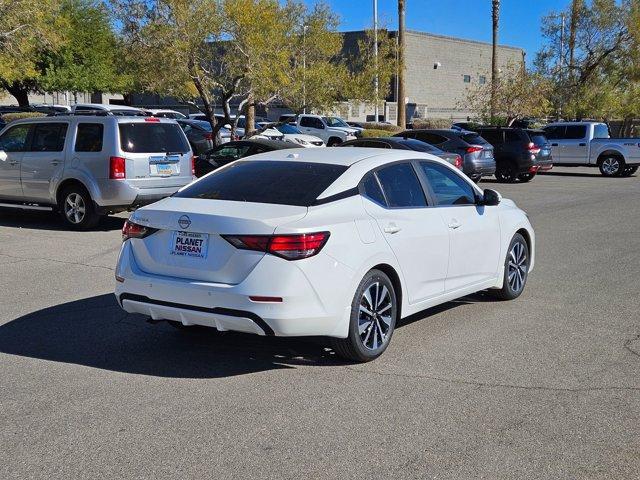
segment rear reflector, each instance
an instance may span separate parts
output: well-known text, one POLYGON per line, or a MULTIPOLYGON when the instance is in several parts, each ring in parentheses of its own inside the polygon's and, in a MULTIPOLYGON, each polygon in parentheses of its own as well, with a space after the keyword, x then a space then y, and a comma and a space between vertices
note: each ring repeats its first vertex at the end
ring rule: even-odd
POLYGON ((122 157, 118 157, 113 156, 110 157, 109 172, 109 179, 124 179, 126 176, 126 159, 122 157))
POLYGON ((483 150, 483 147, 481 146, 471 146, 466 148, 466 152, 469 153, 473 153, 478 152, 483 150))
POLYGON ((311 233, 284 235, 222 235, 222 237, 238 249, 257 251, 268 253, 290 260, 294 260, 308 258, 315 255, 320 252, 330 236, 330 232, 318 232, 311 233))
POLYGON ((459 155, 457 155, 454 162, 454 166, 459 169, 462 169, 463 167, 463 161, 461 156, 459 155))
POLYGON ((276 303, 280 303, 284 301, 281 297, 259 296, 249 296, 249 299, 254 302, 263 302, 276 303))
POLYGON ((122 231, 122 241, 132 238, 144 238, 151 234, 156 232, 158 230, 156 229, 137 224, 129 220, 126 220, 123 226, 122 231))

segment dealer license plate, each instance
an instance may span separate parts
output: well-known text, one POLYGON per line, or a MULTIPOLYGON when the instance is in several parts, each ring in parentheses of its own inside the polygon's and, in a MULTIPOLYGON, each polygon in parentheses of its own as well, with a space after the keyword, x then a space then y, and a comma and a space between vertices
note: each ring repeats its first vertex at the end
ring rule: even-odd
POLYGON ((209 234, 180 231, 174 232, 171 253, 173 255, 205 259, 207 255, 209 234))

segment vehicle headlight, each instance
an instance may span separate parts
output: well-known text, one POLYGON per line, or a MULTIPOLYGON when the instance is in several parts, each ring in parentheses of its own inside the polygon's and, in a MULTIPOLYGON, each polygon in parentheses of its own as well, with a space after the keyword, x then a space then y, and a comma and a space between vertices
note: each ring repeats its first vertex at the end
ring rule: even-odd
POLYGON ((302 139, 298 138, 294 138, 294 139, 298 144, 303 145, 308 145, 308 142, 302 139))

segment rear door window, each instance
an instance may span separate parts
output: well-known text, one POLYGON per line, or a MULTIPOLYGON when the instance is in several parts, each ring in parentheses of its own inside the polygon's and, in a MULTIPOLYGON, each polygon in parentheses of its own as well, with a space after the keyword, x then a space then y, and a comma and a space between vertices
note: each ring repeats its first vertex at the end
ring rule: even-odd
POLYGON ((484 145, 488 143, 484 138, 477 133, 473 132, 468 132, 470 133, 464 133, 460 134, 460 138, 461 138, 466 142, 469 144, 476 145, 484 145))
POLYGON ((475 197, 473 187, 459 175, 444 166, 428 162, 421 162, 421 166, 425 174, 439 206, 466 205, 471 205, 475 204, 475 197))
POLYGON ((317 163, 280 161, 245 161, 235 162, 225 169, 216 171, 212 174, 188 186, 174 195, 181 198, 192 198, 301 206, 311 206, 319 195, 331 185, 347 168, 347 166, 317 163))
POLYGON ((512 130, 506 130, 505 133, 505 142, 522 142, 523 140, 519 132, 512 130))
POLYGON ((187 153, 190 149, 189 145, 179 125, 175 123, 135 122, 129 123, 119 123, 120 140, 121 148, 124 152, 133 153, 156 153, 160 152, 173 153, 187 153))
POLYGON ((504 143, 503 131, 498 129, 493 130, 481 130, 480 134, 481 134, 483 138, 493 145, 498 145, 504 143))
POLYGON ((386 204, 385 198, 375 174, 370 173, 363 179, 362 186, 362 190, 363 196, 384 207, 386 204))
POLYGON ((555 140, 556 139, 563 139, 565 134, 566 126, 556 125, 554 126, 549 126, 545 128, 544 128, 547 138, 555 140))
POLYGON ((586 136, 586 125, 567 125, 563 139, 584 139, 586 136))
POLYGON ((384 192, 389 207, 403 208, 412 207, 425 207, 427 203, 422 187, 413 167, 410 163, 400 163, 377 170, 377 175, 384 192))
POLYGON ((34 130, 31 142, 30 143, 29 151, 36 152, 59 152, 63 151, 68 125, 65 123, 43 123, 34 125, 34 130))
POLYGON ((79 123, 77 129, 77 133, 75 145, 75 152, 101 152, 103 147, 103 133, 104 129, 102 124, 83 123, 79 123))
POLYGON ((432 133, 422 132, 418 132, 420 133, 412 134, 410 138, 415 138, 421 141, 426 142, 433 145, 438 145, 447 142, 448 138, 444 137, 444 136, 432 133))

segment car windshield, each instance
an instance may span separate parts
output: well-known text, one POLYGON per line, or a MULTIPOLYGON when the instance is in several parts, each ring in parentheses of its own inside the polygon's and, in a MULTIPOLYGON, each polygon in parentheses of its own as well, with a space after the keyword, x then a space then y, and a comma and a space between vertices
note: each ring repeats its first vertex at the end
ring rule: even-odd
POLYGON ((131 122, 131 123, 119 123, 120 141, 121 147, 124 152, 133 153, 156 153, 158 152, 185 153, 189 152, 190 148, 188 143, 180 126, 176 123, 131 122))
POLYGON ((338 117, 323 117, 324 120, 328 126, 333 127, 349 127, 349 126, 345 121, 338 117))
POLYGON ((347 166, 305 162, 261 161, 238 161, 228 167, 218 171, 186 187, 173 196, 183 198, 191 198, 289 205, 296 206, 310 206, 324 190, 340 176, 347 168, 347 166))
POLYGON ((277 125, 275 128, 279 131, 284 134, 300 134, 302 133, 298 128, 288 124, 283 124, 281 125, 277 125))

